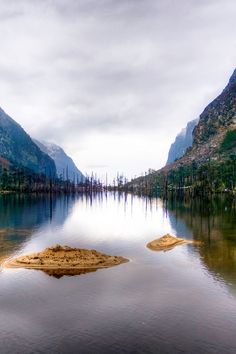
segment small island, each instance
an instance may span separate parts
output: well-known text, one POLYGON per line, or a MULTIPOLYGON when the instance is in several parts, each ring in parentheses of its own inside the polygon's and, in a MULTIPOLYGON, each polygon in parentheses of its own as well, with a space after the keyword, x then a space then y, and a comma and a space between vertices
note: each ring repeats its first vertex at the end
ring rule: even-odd
POLYGON ((173 249, 175 246, 188 243, 193 243, 193 241, 180 238, 167 234, 162 237, 158 239, 156 239, 152 241, 147 244, 147 248, 148 248, 155 251, 167 251, 173 249))
POLYGON ((24 268, 41 270, 50 275, 78 275, 97 270, 97 269, 106 268, 128 262, 128 259, 118 256, 112 256, 104 254, 94 250, 74 248, 67 246, 56 245, 45 249, 41 252, 21 256, 10 260, 4 264, 4 268, 24 268))

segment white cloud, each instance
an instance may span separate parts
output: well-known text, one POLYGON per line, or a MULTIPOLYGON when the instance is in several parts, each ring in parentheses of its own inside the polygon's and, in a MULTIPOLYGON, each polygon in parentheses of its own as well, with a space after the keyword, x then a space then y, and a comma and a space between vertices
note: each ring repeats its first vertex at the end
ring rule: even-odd
POLYGON ((0 68, 0 105, 30 133, 35 137, 51 140, 63 146, 72 156, 83 171, 90 173, 93 165, 99 175, 104 173, 104 166, 108 166, 109 174, 115 174, 118 169, 129 175, 138 174, 149 167, 158 168, 165 162, 169 146, 177 133, 187 122, 198 116, 209 101, 222 90, 235 66, 236 52, 236 32, 235 27, 236 5, 234 0, 181 0, 137 0, 93 0, 23 1, 9 0, 8 2, 0 1, 0 41, 1 45, 0 68))

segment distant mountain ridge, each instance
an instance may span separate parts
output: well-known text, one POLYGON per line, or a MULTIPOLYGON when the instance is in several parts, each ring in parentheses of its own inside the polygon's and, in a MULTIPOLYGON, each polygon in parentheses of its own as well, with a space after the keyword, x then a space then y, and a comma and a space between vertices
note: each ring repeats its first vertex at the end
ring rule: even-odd
POLYGON ((67 177, 72 183, 73 181, 78 182, 82 182, 86 179, 82 173, 77 167, 71 157, 69 157, 61 147, 55 144, 43 141, 39 141, 35 139, 34 140, 34 141, 41 150, 42 151, 50 156, 54 161, 56 166, 57 176, 63 180, 67 180, 67 177))
POLYGON ((193 140, 193 131, 199 120, 199 118, 196 119, 191 121, 190 121, 184 129, 176 136, 175 140, 171 145, 170 149, 169 150, 168 157, 166 165, 168 165, 172 163, 183 156, 188 148, 192 146, 193 140))
POLYGON ((56 167, 54 162, 48 155, 41 151, 38 147, 32 140, 22 127, 16 122, 0 108, 0 154, 1 158, 5 159, 13 165, 19 167, 23 167, 31 170, 36 173, 41 173, 53 178, 56 176, 56 167))

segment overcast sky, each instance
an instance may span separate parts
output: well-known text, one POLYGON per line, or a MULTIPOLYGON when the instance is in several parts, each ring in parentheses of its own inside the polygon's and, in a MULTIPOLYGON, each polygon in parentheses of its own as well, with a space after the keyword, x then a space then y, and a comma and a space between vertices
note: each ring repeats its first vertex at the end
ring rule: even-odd
POLYGON ((191 120, 199 116, 204 107, 223 89, 236 65, 236 0, 37 0, 0 0, 0 106, 17 121, 35 138, 47 140, 61 145, 84 173, 93 171, 101 175, 107 171, 111 175, 119 171, 129 175, 138 175, 149 168, 157 169, 166 162, 169 146, 178 132, 191 120))

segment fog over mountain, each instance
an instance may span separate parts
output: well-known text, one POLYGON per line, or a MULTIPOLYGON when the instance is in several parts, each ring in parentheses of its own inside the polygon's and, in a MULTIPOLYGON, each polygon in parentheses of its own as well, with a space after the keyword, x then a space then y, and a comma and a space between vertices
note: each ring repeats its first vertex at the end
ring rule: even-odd
POLYGON ((168 165, 172 163, 176 160, 184 155, 187 149, 187 148, 191 146, 193 141, 193 134, 192 136, 193 131, 199 120, 199 118, 196 119, 191 121, 190 121, 184 129, 182 129, 180 133, 176 136, 175 140, 171 145, 168 155, 167 163, 166 164, 168 165))
POLYGON ((184 0, 180 1, 174 0, 87 0, 66 0, 50 1, 10 0, 1 2, 0 13, 0 35, 2 55, 0 59, 0 94, 2 107, 33 136, 40 140, 51 141, 60 145, 83 171, 89 173, 116 175, 117 171, 124 172, 127 176, 138 175, 149 168, 157 169, 165 164, 170 145, 179 131, 192 117, 196 117, 211 100, 218 95, 226 83, 235 66, 236 58, 235 46, 236 42, 235 30, 236 4, 234 0, 217 0, 184 0))
POLYGON ((42 141, 44 142, 39 142, 38 140, 34 139, 34 141, 39 148, 53 159, 55 163, 58 177, 64 180, 70 180, 71 182, 75 181, 76 182, 83 182, 85 178, 82 173, 77 167, 74 162, 65 152, 60 146, 48 142, 42 141))

